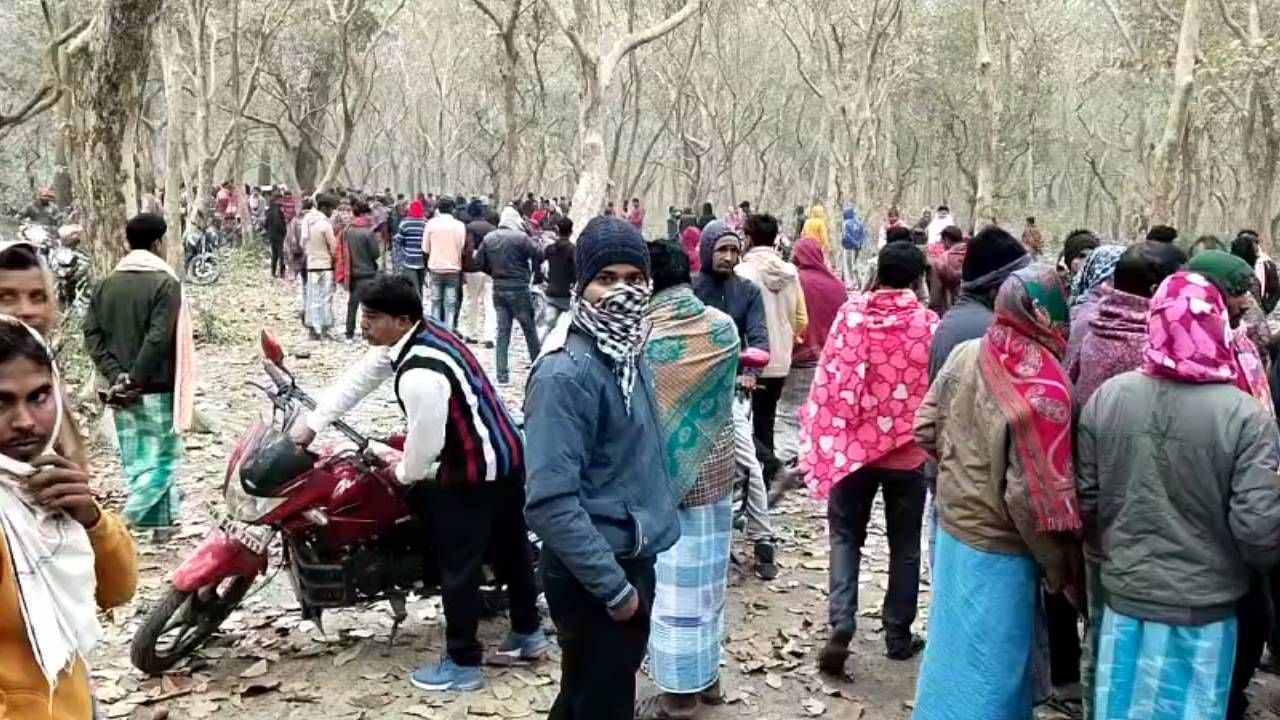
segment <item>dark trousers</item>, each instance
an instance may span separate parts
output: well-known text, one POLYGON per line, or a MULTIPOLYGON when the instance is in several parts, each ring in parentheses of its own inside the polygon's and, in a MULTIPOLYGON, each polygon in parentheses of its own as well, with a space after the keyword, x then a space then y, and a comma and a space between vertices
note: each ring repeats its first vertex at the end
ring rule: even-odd
POLYGON ((883 494, 889 550, 889 579, 882 612, 882 623, 887 644, 906 642, 910 637, 910 628, 916 617, 919 586, 920 538, 926 491, 923 468, 906 471, 864 467, 837 483, 830 495, 827 512, 830 531, 829 614, 833 640, 847 644, 854 635, 858 613, 858 584, 863 547, 877 490, 883 494))
POLYGON ((774 440, 774 430, 778 404, 787 378, 760 378, 752 395, 753 433, 757 457, 761 464, 766 485, 770 484, 782 466, 775 453, 774 440))
POLYGON ((1081 615, 1064 594, 1052 594, 1044 591, 1043 595, 1050 654, 1050 680, 1055 687, 1080 682, 1081 642, 1078 621, 1081 615))
POLYGON ((540 351, 540 342, 537 332, 531 295, 528 289, 499 290, 495 289, 492 296, 497 319, 496 358, 496 370, 498 381, 505 382, 509 380, 509 353, 513 322, 518 322, 524 336, 530 360, 536 359, 540 351))
POLYGON ((608 614, 605 605, 585 589, 554 554, 544 544, 540 562, 543 586, 562 652, 560 691, 548 715, 549 720, 633 720, 636 691, 636 674, 646 654, 655 584, 654 559, 618 560, 628 579, 638 592, 640 608, 631 620, 617 623, 608 614))
POLYGON ((346 337, 350 339, 354 337, 359 307, 359 297, 360 293, 363 289, 373 278, 353 278, 349 279, 348 292, 348 298, 346 322, 346 337))
POLYGON ((271 261, 270 270, 272 277, 276 277, 285 278, 286 266, 283 249, 284 243, 284 237, 269 239, 271 255, 271 261))
MULTIPOLYGON (((1272 573, 1266 576, 1253 572, 1249 589, 1237 604, 1237 640, 1232 681, 1228 702, 1226 720, 1243 720, 1248 706, 1247 688, 1260 662, 1264 647, 1274 628, 1272 606, 1273 599, 1280 596, 1280 573, 1272 573)), ((1274 644, 1271 652, 1277 652, 1274 644)))
POLYGON ((405 267, 400 269, 399 273, 414 283, 414 286, 420 297, 422 295, 425 278, 425 272, 423 268, 409 268, 405 267))
POLYGON ((419 483, 415 503, 422 508, 432 527, 440 575, 446 626, 446 646, 449 657, 460 666, 479 666, 484 653, 476 635, 482 608, 480 589, 486 559, 492 560, 497 578, 507 586, 510 599, 509 614, 513 632, 527 634, 539 629, 540 619, 536 606, 537 590, 533 571, 532 556, 523 516, 524 490, 522 483, 503 481, 478 485, 445 484, 433 481, 419 483))

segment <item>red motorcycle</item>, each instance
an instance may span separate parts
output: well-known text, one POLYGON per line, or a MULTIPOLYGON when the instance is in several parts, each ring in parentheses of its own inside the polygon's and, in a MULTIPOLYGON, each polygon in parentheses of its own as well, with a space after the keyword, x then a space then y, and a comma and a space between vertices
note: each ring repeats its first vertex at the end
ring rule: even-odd
MULTIPOLYGON (((391 603, 394 621, 391 639, 406 616, 406 593, 428 594, 440 585, 429 529, 410 508, 409 490, 395 481, 391 463, 370 449, 370 440, 342 421, 334 425, 356 448, 315 453, 298 447, 286 434, 292 422, 298 421, 303 409, 315 409, 315 401, 300 388, 283 364, 284 352, 276 340, 263 331, 261 342, 265 369, 273 387, 250 382, 264 392, 274 405, 273 424, 256 423, 239 441, 228 460, 222 488, 228 511, 176 571, 167 594, 150 612, 131 643, 131 661, 139 670, 154 675, 165 672, 206 643, 268 568, 271 543, 277 533, 281 536, 282 559, 304 618, 320 623, 324 609, 348 607, 386 599, 391 603)), ((396 451, 403 450, 403 437, 385 443, 396 451)))

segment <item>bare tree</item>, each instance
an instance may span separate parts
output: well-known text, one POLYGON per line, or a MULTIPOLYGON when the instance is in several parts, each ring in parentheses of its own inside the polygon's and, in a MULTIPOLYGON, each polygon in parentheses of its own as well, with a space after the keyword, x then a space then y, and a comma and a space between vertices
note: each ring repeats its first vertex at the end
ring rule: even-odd
POLYGON ((1150 202, 1152 223, 1173 222, 1176 172, 1174 161, 1178 155, 1186 131, 1195 82, 1195 75, 1200 35, 1200 0, 1185 0, 1174 70, 1174 85, 1163 132, 1156 146, 1153 158, 1152 194, 1150 202))

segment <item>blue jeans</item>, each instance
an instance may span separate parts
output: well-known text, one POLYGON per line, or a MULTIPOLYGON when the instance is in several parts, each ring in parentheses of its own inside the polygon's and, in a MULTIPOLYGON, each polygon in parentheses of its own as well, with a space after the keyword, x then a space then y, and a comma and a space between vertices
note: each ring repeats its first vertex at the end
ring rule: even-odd
POLYGON ((447 326, 452 330, 456 330, 461 293, 462 277, 461 273, 443 274, 432 272, 430 276, 431 317, 447 326))
POLYGON ((534 360, 540 352, 540 341, 537 333, 531 296, 527 289, 511 290, 494 289, 493 298, 497 321, 496 356, 496 370, 499 383, 510 381, 509 366, 509 350, 513 321, 518 322, 524 335, 530 360, 534 360))

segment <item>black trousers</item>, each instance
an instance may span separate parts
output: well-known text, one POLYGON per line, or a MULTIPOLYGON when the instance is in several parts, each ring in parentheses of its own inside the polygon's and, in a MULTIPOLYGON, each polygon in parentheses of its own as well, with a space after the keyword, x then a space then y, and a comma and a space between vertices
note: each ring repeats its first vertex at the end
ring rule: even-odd
MULTIPOLYGON (((1276 597, 1280 597, 1280 573, 1270 573, 1267 577, 1255 572, 1251 576, 1249 591, 1237 604, 1237 640, 1232 680, 1226 716, 1227 720, 1243 720, 1248 706, 1247 688, 1260 662, 1264 647, 1275 628, 1273 602, 1276 597)), ((1274 644, 1272 648, 1273 655, 1277 649, 1274 644)))
POLYGON ((347 312, 346 321, 346 337, 350 339, 354 337, 359 307, 359 296, 362 289, 374 278, 353 278, 349 279, 347 312))
POLYGON ((449 484, 427 481, 415 488, 415 502, 429 520, 433 533, 440 575, 446 626, 446 646, 449 657, 460 666, 479 666, 484 653, 476 635, 482 609, 480 589, 486 559, 491 559, 497 578, 507 586, 510 599, 509 614, 513 632, 528 634, 540 628, 540 618, 536 605, 537 591, 533 570, 531 549, 523 517, 524 493, 523 483, 502 481, 477 485, 449 484))
POLYGON ((890 645, 909 641, 911 626, 916 617, 919 588, 920 540, 926 490, 923 468, 906 471, 864 467, 837 483, 831 493, 827 509, 830 532, 829 617, 833 640, 847 645, 854 635, 858 613, 858 593, 861 556, 877 490, 883 493, 889 549, 889 579, 882 612, 882 621, 886 643, 890 645))
POLYGON ((1043 598, 1045 609, 1050 655, 1050 673, 1051 683, 1057 686, 1080 682, 1081 643, 1078 621, 1080 613, 1063 594, 1053 594, 1045 592, 1043 598))
POLYGON ((655 584, 654 559, 618 560, 630 581, 639 593, 640 608, 631 620, 617 623, 608 614, 605 606, 585 589, 554 554, 544 544, 540 562, 540 570, 550 613, 559 633, 558 640, 562 651, 560 691, 548 715, 549 720, 633 720, 636 691, 636 675, 646 654, 655 584))
POLYGON ((774 430, 778 404, 787 378, 760 378, 752 395, 753 432, 756 454, 762 466, 763 474, 766 484, 770 484, 783 465, 776 456, 774 442, 774 430))
POLYGON ((283 252, 284 238, 279 238, 270 238, 269 241, 271 253, 271 261, 270 270, 272 277, 276 277, 285 278, 286 266, 283 252))

